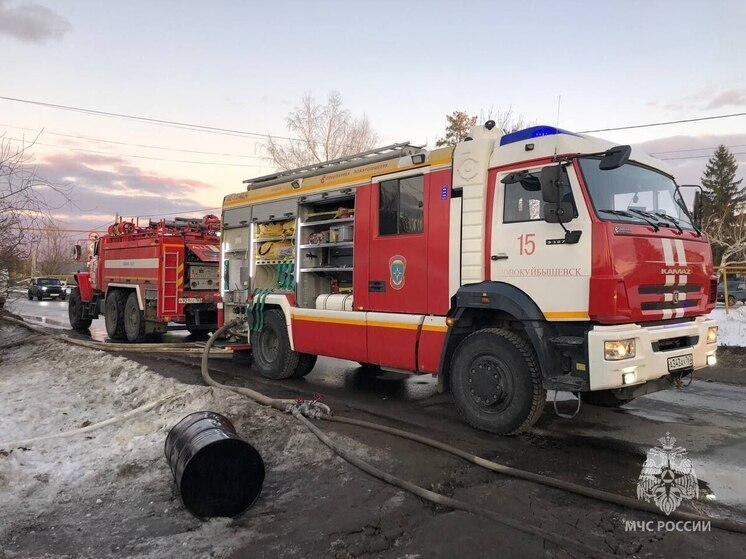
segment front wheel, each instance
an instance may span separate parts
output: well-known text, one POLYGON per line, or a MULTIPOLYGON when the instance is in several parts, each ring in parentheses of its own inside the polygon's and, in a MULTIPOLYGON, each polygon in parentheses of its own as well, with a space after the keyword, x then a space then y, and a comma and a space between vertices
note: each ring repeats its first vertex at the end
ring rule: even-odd
POLYGON ((41 294, 37 295, 37 301, 42 301, 43 300, 43 296, 41 294))
POLYGON ((69 321, 74 330, 83 332, 88 330, 92 323, 92 318, 83 318, 84 311, 84 307, 78 287, 71 291, 68 307, 69 321))
POLYGON ((529 429, 537 420, 544 408, 546 392, 542 387, 540 370, 534 350, 528 341, 514 332, 503 329, 491 328, 478 331, 465 338, 459 345, 454 353, 451 366, 451 388, 458 412, 467 423, 479 429, 502 435, 514 435, 529 429))
POLYGON ((28 291, 27 295, 29 300, 33 300, 34 297, 32 293, 30 292, 32 291, 28 291))

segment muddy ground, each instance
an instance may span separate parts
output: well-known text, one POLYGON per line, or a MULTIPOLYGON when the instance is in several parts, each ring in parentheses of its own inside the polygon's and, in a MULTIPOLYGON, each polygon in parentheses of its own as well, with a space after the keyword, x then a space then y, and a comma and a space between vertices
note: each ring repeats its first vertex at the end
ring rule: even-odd
MULTIPOLYGON (((4 442, 78 428, 173 393, 178 397, 133 419, 80 436, 17 446, 0 444, 0 557, 577 557, 582 555, 480 517, 434 506, 364 474, 329 451, 290 416, 262 408, 228 391, 205 388, 194 359, 162 359, 143 355, 115 356, 29 336, 24 330, 2 326, 1 339, 27 339, 27 344, 0 351, 0 431, 4 442), (256 505, 236 520, 199 521, 182 508, 163 454, 166 431, 182 416, 197 409, 214 409, 232 418, 239 432, 260 451, 268 468, 263 493, 256 505)), ((308 378, 279 384, 259 378, 244 363, 217 359, 213 364, 217 381, 251 386, 279 398, 321 391, 337 414, 377 421, 437 438, 509 465, 632 496, 646 449, 668 429, 683 441, 694 455, 725 455, 717 461, 729 470, 710 482, 701 475, 701 498, 688 509, 743 519, 743 487, 726 477, 730 470, 736 473, 746 438, 741 432, 746 414, 738 385, 727 389, 728 376, 696 384, 694 393, 643 399, 628 411, 585 408, 572 423, 553 416, 549 407, 533 432, 516 438, 497 438, 468 428, 458 421, 448 397, 433 393, 431 380, 376 373, 348 364, 322 359, 308 378), (695 409, 693 401, 701 401, 714 418, 695 409)), ((626 533, 624 520, 659 520, 654 517, 485 471, 445 454, 389 435, 338 424, 320 423, 320 427, 371 463, 420 485, 623 556, 650 557, 742 557, 746 536, 715 530, 708 533, 626 533)))

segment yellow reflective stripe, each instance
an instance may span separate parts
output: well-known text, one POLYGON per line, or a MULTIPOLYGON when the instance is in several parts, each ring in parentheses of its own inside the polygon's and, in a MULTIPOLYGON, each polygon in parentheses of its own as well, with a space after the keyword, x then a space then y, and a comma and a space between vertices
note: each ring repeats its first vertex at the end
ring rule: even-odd
POLYGON ((544 312, 545 317, 548 319, 589 319, 588 311, 557 311, 555 312, 544 312))

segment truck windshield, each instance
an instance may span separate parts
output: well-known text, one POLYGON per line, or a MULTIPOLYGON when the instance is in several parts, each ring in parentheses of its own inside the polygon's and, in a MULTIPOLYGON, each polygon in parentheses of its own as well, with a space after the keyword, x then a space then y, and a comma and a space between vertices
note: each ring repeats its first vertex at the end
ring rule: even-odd
POLYGON ((615 221, 654 222, 663 227, 693 229, 691 222, 674 181, 666 175, 649 168, 629 162, 614 170, 599 170, 599 159, 587 157, 578 159, 592 203, 601 219, 615 221))

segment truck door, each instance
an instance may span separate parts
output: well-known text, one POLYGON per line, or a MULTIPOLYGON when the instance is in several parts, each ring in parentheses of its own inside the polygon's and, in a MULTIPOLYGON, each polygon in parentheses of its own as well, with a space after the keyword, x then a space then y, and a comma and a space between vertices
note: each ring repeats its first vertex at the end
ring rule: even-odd
POLYGON ((528 169, 529 174, 519 182, 504 185, 501 180, 508 172, 490 173, 490 187, 494 189, 491 225, 492 229, 488 266, 491 280, 513 285, 528 295, 540 308, 548 320, 577 320, 588 319, 589 280, 591 268, 591 250, 590 219, 572 167, 563 171, 563 201, 572 203, 574 219, 564 225, 571 231, 581 231, 579 243, 564 244, 565 235, 560 223, 546 223, 543 218, 543 203, 539 180, 541 167, 528 169))
POLYGON ((426 194, 429 175, 421 172, 417 174, 392 178, 384 177, 372 186, 368 275, 368 311, 403 313, 425 313, 427 308, 427 243, 425 223, 427 217, 426 194))
POLYGON ((428 295, 427 232, 429 173, 419 170, 374 179, 371 185, 367 287, 367 329, 369 362, 410 370, 416 369, 416 346, 423 315, 427 313, 428 295))

